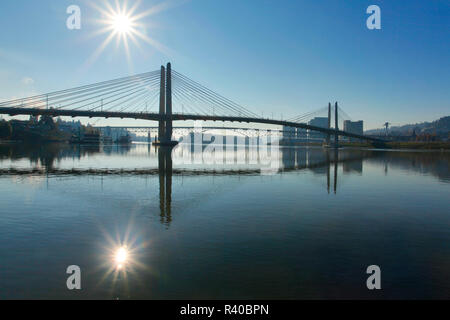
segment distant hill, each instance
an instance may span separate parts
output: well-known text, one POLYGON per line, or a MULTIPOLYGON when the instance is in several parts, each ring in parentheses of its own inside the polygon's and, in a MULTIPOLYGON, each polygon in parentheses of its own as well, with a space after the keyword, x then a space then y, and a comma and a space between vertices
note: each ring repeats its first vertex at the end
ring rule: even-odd
MULTIPOLYGON (((409 124, 401 126, 394 126, 389 128, 390 135, 403 135, 401 136, 411 135, 415 131, 416 134, 435 134, 442 137, 448 137, 450 130, 450 116, 446 116, 432 122, 426 122, 414 124, 409 124)), ((382 129, 367 130, 365 134, 384 134, 386 130, 382 129)))

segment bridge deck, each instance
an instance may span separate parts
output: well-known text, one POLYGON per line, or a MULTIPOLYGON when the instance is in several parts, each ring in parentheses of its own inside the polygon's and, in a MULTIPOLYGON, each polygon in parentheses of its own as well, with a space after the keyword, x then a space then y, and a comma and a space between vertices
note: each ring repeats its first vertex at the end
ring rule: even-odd
POLYGON ((6 114, 11 116, 22 115, 27 115, 40 116, 44 115, 53 117, 64 116, 69 117, 110 118, 151 120, 152 121, 186 121, 190 120, 211 121, 237 122, 246 123, 252 123, 267 124, 305 129, 321 132, 332 135, 336 134, 340 136, 350 137, 375 142, 385 142, 383 140, 363 135, 355 134, 343 131, 313 126, 307 124, 287 121, 261 118, 238 117, 232 116, 199 115, 189 114, 183 114, 161 115, 158 113, 147 113, 96 111, 70 110, 56 109, 21 108, 0 107, 0 114, 6 114))

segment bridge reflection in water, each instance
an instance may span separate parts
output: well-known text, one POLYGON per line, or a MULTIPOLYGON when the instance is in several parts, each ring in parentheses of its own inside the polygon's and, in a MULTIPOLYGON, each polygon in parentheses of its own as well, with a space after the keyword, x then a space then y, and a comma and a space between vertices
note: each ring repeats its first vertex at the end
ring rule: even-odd
MULTIPOLYGON (((252 148, 236 146, 226 149, 209 149, 202 145, 198 147, 191 144, 181 144, 174 149, 163 147, 156 148, 146 144, 137 144, 129 146, 99 146, 93 147, 62 145, 27 146, 22 144, 15 145, 0 145, 0 176, 44 176, 48 179, 67 176, 98 176, 103 178, 107 176, 159 176, 159 203, 161 224, 170 225, 172 221, 172 184, 173 176, 187 177, 192 176, 243 176, 267 174, 263 169, 269 164, 264 161, 264 152, 258 147, 252 148), (87 162, 92 158, 96 158, 94 163, 87 162)), ((423 172, 425 163, 430 173, 443 181, 449 182, 448 171, 440 169, 448 164, 448 155, 444 154, 432 157, 422 153, 373 151, 372 150, 330 149, 315 147, 276 147, 270 156, 278 161, 276 170, 267 172, 274 174, 296 173, 307 170, 322 178, 324 188, 331 194, 339 192, 338 174, 363 174, 363 161, 382 162, 386 169, 392 165, 399 165, 407 160, 410 165, 413 158, 415 166, 407 168, 423 172)))
POLYGON ((370 298, 370 292, 362 291, 360 278, 354 276, 354 272, 365 272, 360 265, 369 265, 376 261, 398 280, 387 298, 422 298, 428 294, 441 299, 450 289, 450 282, 430 282, 426 279, 438 279, 446 269, 449 255, 448 199, 450 152, 419 152, 346 149, 333 150, 316 147, 290 147, 274 148, 273 159, 279 167, 276 171, 263 171, 268 167, 264 150, 256 148, 232 147, 224 158, 223 150, 180 144, 172 151, 143 144, 92 147, 63 145, 0 145, 0 196, 1 200, 0 235, 2 267, 0 296, 16 299, 37 298, 74 298, 57 275, 64 274, 66 263, 81 265, 84 271, 82 299, 136 298, 141 299, 182 299, 188 297, 227 299, 257 298, 262 299, 328 299, 370 298), (118 264, 110 256, 122 248, 129 250, 129 262, 119 273, 119 280, 106 272, 118 264), (402 289, 404 265, 409 266, 407 280, 413 285, 402 289), (437 268, 429 269, 430 260, 437 268))

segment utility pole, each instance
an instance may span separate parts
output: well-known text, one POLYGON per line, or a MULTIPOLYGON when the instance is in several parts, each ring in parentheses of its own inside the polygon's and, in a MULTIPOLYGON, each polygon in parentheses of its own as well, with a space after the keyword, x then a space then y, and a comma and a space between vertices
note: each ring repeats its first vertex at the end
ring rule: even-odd
POLYGON ((387 122, 384 124, 385 128, 385 136, 388 136, 388 131, 390 123, 388 122, 387 122))

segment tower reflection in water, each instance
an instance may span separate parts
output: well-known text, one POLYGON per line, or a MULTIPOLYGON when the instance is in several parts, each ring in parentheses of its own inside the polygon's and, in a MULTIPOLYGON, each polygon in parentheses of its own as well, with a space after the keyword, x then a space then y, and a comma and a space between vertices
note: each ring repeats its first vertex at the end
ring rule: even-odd
MULTIPOLYGON (((0 174, 33 175, 44 174, 48 177, 82 175, 100 177, 103 186, 103 179, 107 176, 129 174, 133 176, 158 175, 159 183, 159 207, 160 223, 169 226, 173 220, 172 193, 173 175, 193 174, 197 176, 240 176, 275 174, 286 172, 310 171, 315 175, 324 178, 324 186, 328 193, 337 193, 339 169, 344 174, 362 174, 364 161, 368 159, 387 158, 384 153, 367 150, 329 149, 318 147, 275 147, 269 152, 258 144, 254 147, 244 144, 237 146, 235 141, 231 146, 224 143, 223 147, 206 148, 207 145, 181 144, 174 148, 162 147, 153 148, 151 145, 109 146, 93 149, 80 146, 59 145, 31 146, 25 147, 21 145, 0 146, 0 160, 4 159, 7 168, 0 169, 0 174), (14 165, 22 159, 30 159, 29 168, 14 165), (95 167, 95 162, 89 162, 91 156, 102 163, 102 167, 95 167), (275 170, 265 170, 273 167, 271 161, 276 162, 275 170), (147 166, 150 157, 151 166, 147 166)), ((413 154, 417 161, 424 161, 422 154, 413 154)), ((391 157, 400 157, 400 153, 391 153, 391 157)))
MULTIPOLYGON (((387 259, 397 252, 405 252, 399 259, 398 267, 412 261, 407 247, 411 243, 418 244, 413 273, 419 280, 423 277, 421 262, 445 257, 445 227, 445 189, 450 181, 448 153, 396 152, 353 149, 328 149, 317 147, 283 147, 276 149, 279 167, 272 178, 260 170, 267 163, 260 161, 263 149, 228 148, 229 157, 218 149, 194 148, 156 149, 146 144, 134 144, 126 148, 106 146, 94 149, 67 145, 26 146, 0 144, 0 173, 2 177, 3 239, 10 239, 2 257, 2 264, 12 271, 2 278, 3 288, 17 288, 15 299, 46 295, 47 277, 62 271, 60 261, 78 264, 90 273, 84 273, 82 285, 89 298, 104 298, 111 286, 113 298, 173 298, 192 296, 192 283, 203 297, 216 296, 218 286, 223 297, 243 298, 236 295, 236 287, 244 290, 249 297, 265 292, 271 296, 316 297, 303 287, 303 281, 317 281, 321 292, 336 292, 324 282, 346 272, 348 265, 337 270, 328 266, 339 266, 344 255, 352 267, 360 268, 361 262, 383 254, 388 246, 387 259), (400 230, 407 240, 390 247, 386 243, 395 243, 399 234, 384 222, 389 220, 409 228, 400 230), (420 202, 433 203, 433 219, 429 219, 420 202), (19 272, 25 267, 32 271, 42 270, 42 282, 37 282, 33 272, 19 272), (372 250, 360 250, 375 243, 381 233, 386 239, 372 250), (268 277, 274 270, 287 271, 286 277, 268 277), (323 251, 316 248, 334 248, 328 259, 323 259, 323 251), (294 286, 290 276, 307 275, 294 286), (434 247, 444 256, 427 256, 434 247), (423 244, 422 238, 429 235, 435 242, 423 244), (389 197, 382 203, 377 203, 379 193, 389 197), (362 212, 369 206, 377 209, 373 212, 362 212), (417 199, 409 199, 407 194, 418 194, 417 199), (400 203, 404 212, 395 212, 400 203), (388 170, 389 177, 379 179, 388 170), (423 229, 423 222, 433 221, 423 229), (272 286, 275 278, 281 285, 272 286), (364 232, 353 232, 359 227, 364 232)), ((70 296, 62 282, 49 289, 51 299, 60 294, 70 296)), ((434 289, 423 283, 416 291, 434 289)), ((356 287, 355 296, 361 291, 356 287)))
MULTIPOLYGON (((349 150, 326 149, 313 147, 314 148, 279 148, 280 167, 277 173, 288 172, 296 172, 304 170, 312 171, 314 175, 326 177, 326 184, 327 192, 337 194, 338 184, 338 172, 341 167, 343 174, 362 174, 363 168, 363 160, 374 156, 373 152, 356 152, 349 150)), ((173 219, 172 212, 172 179, 174 172, 173 153, 176 161, 181 155, 185 156, 181 150, 168 147, 158 147, 154 149, 158 159, 159 191, 160 222, 169 227, 173 219)), ((236 162, 236 167, 233 171, 220 166, 207 169, 190 169, 182 166, 175 170, 176 174, 191 173, 195 173, 195 175, 257 175, 259 172, 249 165, 247 169, 245 167, 248 163, 238 165, 236 162)), ((196 152, 191 148, 187 151, 189 154, 188 159, 202 159, 205 157, 210 160, 208 154, 206 156, 203 148, 198 151, 201 155, 195 155, 196 152)), ((234 159, 241 158, 250 159, 247 157, 241 157, 237 156, 238 150, 233 150, 234 155, 234 159)), ((240 150, 248 154, 249 150, 240 150)))
POLYGON ((168 147, 158 147, 158 163, 159 181, 160 203, 160 211, 161 223, 169 226, 172 220, 171 214, 172 180, 173 169, 172 160, 172 148, 168 147))

